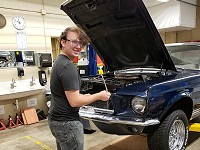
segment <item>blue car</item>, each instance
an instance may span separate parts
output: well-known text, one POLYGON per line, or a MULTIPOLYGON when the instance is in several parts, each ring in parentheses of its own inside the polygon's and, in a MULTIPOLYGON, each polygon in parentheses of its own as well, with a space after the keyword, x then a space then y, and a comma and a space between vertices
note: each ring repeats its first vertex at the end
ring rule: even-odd
POLYGON ((162 40, 142 0, 71 0, 65 2, 61 5, 61 9, 73 20, 76 25, 84 29, 91 39, 91 44, 105 64, 104 80, 101 76, 82 77, 82 93, 95 93, 105 89, 105 85, 112 94, 110 100, 106 102, 100 101, 95 102, 90 105, 80 108, 80 115, 83 119, 93 123, 102 131, 109 134, 126 135, 147 134, 148 146, 150 150, 184 150, 186 147, 188 136, 189 120, 199 116, 200 114, 200 82, 199 57, 200 43, 181 43, 165 45, 162 40))

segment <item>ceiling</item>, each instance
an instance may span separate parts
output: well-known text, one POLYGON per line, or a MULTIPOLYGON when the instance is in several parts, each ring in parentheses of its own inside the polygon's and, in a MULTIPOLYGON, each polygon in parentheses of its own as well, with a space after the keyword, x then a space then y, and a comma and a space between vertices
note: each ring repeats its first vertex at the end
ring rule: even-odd
MULTIPOLYGON (((43 3, 48 5, 55 6, 59 6, 66 0, 17 0, 19 1, 23 1, 27 2, 36 3, 43 4, 43 3)), ((158 0, 143 0, 143 1, 147 7, 150 7, 161 4, 162 3, 164 3, 158 0)))
MULTIPOLYGON (((156 26, 159 31, 164 30, 162 31, 187 30, 185 29, 190 30, 190 29, 195 27, 196 21, 196 9, 193 5, 194 8, 189 8, 193 6, 191 5, 187 5, 190 3, 196 6, 197 0, 142 0, 147 8, 156 26), (179 4, 181 1, 185 2, 181 5, 179 4), (185 11, 183 10, 187 10, 187 12, 185 11)), ((62 3, 67 0, 15 0, 17 1, 21 1, 33 3, 37 3, 43 5, 47 5, 59 8, 62 3)))
MULTIPOLYGON (((15 0, 18 1, 23 1, 27 2, 36 3, 43 4, 43 3, 47 5, 56 6, 60 7, 61 4, 65 1, 67 0, 15 0)), ((178 1, 176 0, 143 0, 144 4, 145 2, 146 7, 150 7, 162 4, 163 3, 173 1, 178 1)), ((192 0, 185 0, 183 1, 191 3, 195 4, 197 3, 192 3, 194 2, 191 2, 195 0, 190 1, 192 0)))
POLYGON ((21 1, 33 3, 43 4, 52 6, 56 6, 60 7, 60 5, 66 0, 19 0, 17 1, 21 1))

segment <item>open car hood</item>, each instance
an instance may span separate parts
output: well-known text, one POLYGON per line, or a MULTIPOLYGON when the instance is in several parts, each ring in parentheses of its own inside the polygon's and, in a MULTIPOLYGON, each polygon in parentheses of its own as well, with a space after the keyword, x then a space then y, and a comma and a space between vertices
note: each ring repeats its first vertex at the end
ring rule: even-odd
POLYGON ((159 68, 177 71, 159 34, 144 4, 142 0, 68 0, 61 5, 61 9, 73 20, 76 25, 84 29, 88 35, 91 39, 91 43, 98 54, 102 60, 106 65, 108 71, 113 71, 121 69, 132 68, 138 67, 159 68))

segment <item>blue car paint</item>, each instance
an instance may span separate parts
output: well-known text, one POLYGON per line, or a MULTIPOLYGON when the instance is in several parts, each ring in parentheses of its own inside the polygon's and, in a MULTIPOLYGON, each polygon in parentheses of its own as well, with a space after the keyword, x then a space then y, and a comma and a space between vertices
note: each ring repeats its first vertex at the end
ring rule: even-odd
POLYGON ((193 103, 195 104, 200 101, 199 96, 197 96, 198 98, 197 100, 193 95, 195 91, 199 91, 200 85, 200 76, 199 71, 190 71, 184 70, 184 73, 180 72, 171 74, 172 75, 160 76, 162 77, 152 79, 145 82, 139 82, 129 86, 123 88, 115 93, 115 94, 116 95, 111 98, 116 115, 128 116, 132 116, 133 118, 144 117, 144 118, 150 116, 154 118, 159 118, 159 116, 163 116, 169 109, 173 104, 182 98, 186 97, 192 100, 193 98, 193 103), (141 97, 147 100, 147 107, 145 111, 147 112, 148 116, 142 116, 134 112, 131 107, 131 99, 135 96, 141 97))

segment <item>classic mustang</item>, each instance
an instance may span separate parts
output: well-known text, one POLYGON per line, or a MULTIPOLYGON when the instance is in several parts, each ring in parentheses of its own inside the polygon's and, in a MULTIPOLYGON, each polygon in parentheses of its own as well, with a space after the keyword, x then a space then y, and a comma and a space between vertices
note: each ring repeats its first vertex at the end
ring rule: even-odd
MULTIPOLYGON (((98 54, 104 62, 106 70, 104 74, 105 83, 108 89, 112 94, 110 100, 107 102, 98 101, 93 103, 89 106, 85 106, 80 109, 80 116, 87 120, 93 121, 96 126, 102 131, 109 134, 127 135, 131 135, 144 133, 147 134, 148 146, 150 150, 182 150, 186 147, 188 136, 189 120, 200 115, 200 71, 196 69, 200 61, 198 57, 200 48, 198 43, 173 44, 165 46, 142 0, 70 0, 65 2, 61 5, 61 9, 80 27, 84 29, 91 39, 91 43, 98 54), (175 67, 175 63, 180 68, 175 67), (186 68, 181 68, 183 66, 186 68)), ((105 89, 104 81, 101 76, 83 77, 81 93, 94 93, 105 89)))

